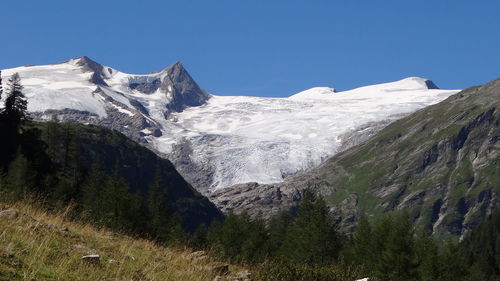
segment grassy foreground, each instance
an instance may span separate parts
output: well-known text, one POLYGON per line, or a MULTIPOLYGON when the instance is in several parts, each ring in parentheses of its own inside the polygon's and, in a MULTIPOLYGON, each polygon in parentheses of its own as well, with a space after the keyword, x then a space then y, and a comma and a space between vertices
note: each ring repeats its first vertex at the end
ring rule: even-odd
MULTIPOLYGON (((216 275, 214 268, 222 264, 203 254, 194 258, 191 250, 185 248, 165 247, 148 240, 132 238, 90 225, 77 223, 67 220, 65 212, 52 214, 27 202, 19 202, 11 205, 0 205, 0 211, 10 209, 16 210, 17 214, 0 217, 0 280, 177 280, 213 280, 216 275), (93 254, 99 254, 99 261, 86 261, 81 257, 93 254)), ((231 274, 241 269, 230 265, 231 274)))

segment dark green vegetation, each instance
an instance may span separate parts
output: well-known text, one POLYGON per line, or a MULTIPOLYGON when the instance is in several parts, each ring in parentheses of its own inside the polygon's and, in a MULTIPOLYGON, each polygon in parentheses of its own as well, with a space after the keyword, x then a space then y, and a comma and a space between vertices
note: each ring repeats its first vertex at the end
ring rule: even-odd
POLYGON ((344 227, 350 227, 355 219, 364 213, 372 217, 379 217, 386 212, 406 209, 411 219, 423 229, 438 234, 463 235, 486 219, 487 214, 499 205, 500 191, 500 120, 499 116, 500 94, 500 79, 478 87, 474 87, 463 91, 438 104, 430 106, 391 124, 368 141, 341 153, 328 160, 320 167, 309 174, 306 178, 292 184, 296 186, 313 188, 325 196, 328 205, 335 207, 342 218, 344 227))
POLYGON ((55 116, 52 121, 43 124, 31 122, 26 113, 26 103, 18 75, 14 75, 10 81, 10 90, 5 100, 5 106, 0 115, 0 128, 2 143, 0 147, 0 194, 3 200, 17 200, 29 196, 40 198, 51 208, 59 208, 73 203, 76 218, 97 222, 112 228, 159 238, 165 240, 182 235, 182 227, 187 231, 192 231, 200 225, 209 225, 213 219, 222 218, 221 213, 208 200, 193 189, 177 172, 169 161, 158 157, 154 153, 130 140, 118 132, 94 126, 87 126, 76 124, 59 124, 55 116))
POLYGON ((256 264, 257 272, 257 280, 353 280, 357 278, 370 277, 374 280, 404 281, 421 280, 500 280, 500 208, 460 243, 451 240, 446 243, 427 233, 415 230, 408 214, 386 215, 371 223, 365 216, 358 221, 357 230, 350 236, 344 236, 335 231, 337 226, 330 216, 325 201, 307 189, 300 204, 295 219, 286 213, 274 217, 267 225, 258 219, 253 219, 244 214, 238 215, 230 214, 223 223, 213 225, 209 230, 198 231, 195 242, 192 246, 210 248, 223 258, 237 263, 256 264))

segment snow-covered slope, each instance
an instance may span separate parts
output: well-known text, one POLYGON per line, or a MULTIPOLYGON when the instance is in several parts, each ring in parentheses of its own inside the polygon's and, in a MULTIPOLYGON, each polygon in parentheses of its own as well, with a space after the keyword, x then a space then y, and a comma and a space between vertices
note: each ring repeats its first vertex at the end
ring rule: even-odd
POLYGON ((20 74, 29 102, 29 110, 36 113, 37 118, 46 119, 51 113, 58 112, 64 119, 100 124, 116 129, 171 158, 179 171, 200 191, 205 192, 247 182, 271 183, 282 181, 285 176, 316 166, 327 157, 336 153, 350 134, 362 130, 368 130, 377 124, 395 119, 442 100, 458 91, 454 90, 440 90, 429 80, 413 77, 394 82, 364 87, 342 92, 326 87, 313 88, 286 98, 269 98, 209 95, 200 89, 178 62, 159 73, 147 75, 135 75, 122 73, 114 69, 102 66, 84 57, 56 65, 14 68, 2 71, 4 77, 16 72, 20 74))

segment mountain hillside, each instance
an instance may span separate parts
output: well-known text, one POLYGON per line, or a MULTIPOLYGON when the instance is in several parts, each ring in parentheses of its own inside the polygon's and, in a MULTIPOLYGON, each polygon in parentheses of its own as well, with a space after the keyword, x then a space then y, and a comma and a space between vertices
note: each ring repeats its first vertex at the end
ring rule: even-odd
POLYGON ((470 88, 450 97, 442 102, 428 107, 392 123, 370 139, 329 159, 319 167, 305 174, 287 179, 284 183, 273 185, 244 184, 230 189, 218 191, 212 195, 212 200, 226 211, 270 214, 301 199, 301 190, 309 187, 322 194, 326 199, 341 225, 348 231, 352 230, 354 223, 363 212, 374 218, 385 212, 406 210, 417 224, 436 234, 447 234, 462 235, 482 222, 491 211, 499 205, 500 185, 500 121, 499 117, 500 79, 481 86, 470 88))
POLYGON ((187 229, 193 231, 200 225, 208 226, 215 219, 222 218, 222 214, 217 209, 207 198, 203 196, 184 180, 169 160, 158 157, 155 153, 129 139, 119 132, 96 126, 76 124, 65 125, 70 127, 70 137, 76 137, 80 146, 82 159, 87 170, 91 170, 94 163, 100 162, 100 169, 107 174, 118 172, 133 192, 137 191, 146 196, 156 177, 160 177, 166 192, 166 197, 172 205, 173 211, 179 214, 183 225, 187 229))
POLYGON ((228 274, 222 280, 229 280, 248 275, 248 271, 239 266, 225 265, 203 251, 194 252, 186 247, 167 247, 150 240, 136 238, 120 234, 88 224, 83 224, 69 220, 66 212, 51 213, 37 207, 33 203, 19 202, 13 205, 0 205, 0 228, 2 232, 0 239, 0 280, 10 281, 19 280, 198 280, 213 280, 217 275, 221 275, 221 269, 228 268, 228 274))
POLYGON ((390 122, 424 107, 438 102, 457 92, 453 90, 440 90, 429 80, 413 77, 394 82, 375 85, 339 92, 327 87, 316 87, 285 98, 269 98, 210 95, 201 89, 179 62, 159 72, 144 75, 128 74, 97 63, 86 57, 79 57, 60 64, 37 66, 28 66, 2 70, 4 81, 15 72, 19 73, 28 101, 28 109, 37 120, 48 121, 56 113, 61 120, 99 125, 118 130, 130 138, 170 159, 182 176, 199 191, 205 193, 245 182, 274 183, 281 182, 290 175, 318 166, 328 157, 367 138, 390 122))

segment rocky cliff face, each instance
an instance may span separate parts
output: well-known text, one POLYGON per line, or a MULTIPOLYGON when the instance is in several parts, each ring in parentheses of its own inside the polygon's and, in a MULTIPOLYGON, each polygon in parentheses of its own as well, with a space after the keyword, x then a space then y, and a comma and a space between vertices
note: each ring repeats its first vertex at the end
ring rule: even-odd
POLYGON ((317 168, 305 174, 293 177, 278 185, 266 185, 248 184, 217 192, 210 198, 225 211, 259 213, 268 215, 279 209, 293 207, 300 198, 301 191, 308 187, 325 196, 339 225, 346 231, 352 231, 355 222, 362 212, 373 218, 387 212, 406 210, 419 226, 436 234, 451 234, 461 236, 485 219, 490 212, 500 204, 500 125, 499 111, 500 97, 500 79, 481 86, 465 90, 438 104, 428 107, 389 125, 369 140, 336 155, 317 168))

